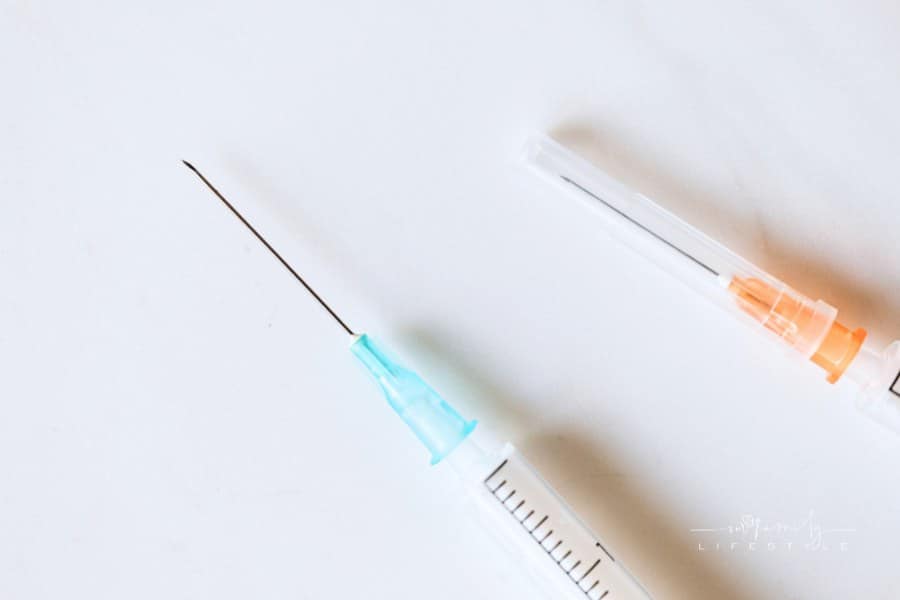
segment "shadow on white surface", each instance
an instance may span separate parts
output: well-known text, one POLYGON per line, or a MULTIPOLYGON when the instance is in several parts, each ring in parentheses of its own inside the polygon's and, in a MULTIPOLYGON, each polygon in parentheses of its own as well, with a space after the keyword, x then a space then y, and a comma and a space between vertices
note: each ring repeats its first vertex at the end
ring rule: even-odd
MULTIPOLYGON (((505 434, 513 430, 533 432, 512 441, 605 543, 613 556, 621 561, 656 599, 743 600, 769 596, 759 591, 751 593, 744 582, 730 575, 714 554, 700 554, 683 517, 667 505, 667 499, 642 489, 630 476, 625 460, 619 460, 617 448, 603 442, 605 431, 556 430, 545 417, 530 409, 494 381, 467 357, 447 351, 451 346, 424 329, 407 329, 402 337, 424 362, 440 363, 481 401, 472 414, 505 434)), ((565 401, 555 397, 554 402, 565 401)))

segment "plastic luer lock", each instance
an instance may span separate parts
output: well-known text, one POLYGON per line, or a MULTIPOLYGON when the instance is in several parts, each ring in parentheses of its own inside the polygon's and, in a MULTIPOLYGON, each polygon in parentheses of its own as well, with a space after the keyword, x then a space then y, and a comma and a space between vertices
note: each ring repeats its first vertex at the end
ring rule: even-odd
POLYGON ((527 144, 525 161, 544 178, 595 207, 610 234, 681 280, 703 296, 729 311, 824 370, 828 381, 833 384, 845 375, 861 388, 860 409, 900 434, 900 342, 895 342, 882 352, 865 345, 866 329, 847 327, 837 320, 837 309, 822 300, 813 300, 734 253, 640 194, 629 189, 593 165, 546 136, 537 136, 527 144))

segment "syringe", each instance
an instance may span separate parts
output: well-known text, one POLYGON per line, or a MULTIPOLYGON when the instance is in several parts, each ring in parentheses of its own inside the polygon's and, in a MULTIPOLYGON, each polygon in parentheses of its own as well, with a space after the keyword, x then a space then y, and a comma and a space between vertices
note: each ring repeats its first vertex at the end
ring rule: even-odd
POLYGON ((548 598, 576 600, 645 600, 651 598, 601 542, 510 443, 501 443, 483 427, 465 419, 418 375, 395 361, 366 334, 356 334, 208 180, 191 163, 183 161, 306 289, 352 338, 350 349, 379 385, 389 404, 430 452, 432 465, 447 459, 482 518, 481 521, 504 541, 503 547, 513 553, 548 598))
POLYGON ((813 300, 737 255, 640 194, 633 192, 593 165, 546 136, 537 136, 526 145, 525 160, 538 174, 596 208, 601 222, 610 234, 681 280, 693 289, 779 343, 788 346, 826 371, 828 382, 835 383, 844 375, 860 388, 858 407, 877 421, 900 433, 900 341, 895 341, 882 352, 864 344, 867 331, 861 328, 852 330, 836 320, 838 310, 821 300, 813 300))

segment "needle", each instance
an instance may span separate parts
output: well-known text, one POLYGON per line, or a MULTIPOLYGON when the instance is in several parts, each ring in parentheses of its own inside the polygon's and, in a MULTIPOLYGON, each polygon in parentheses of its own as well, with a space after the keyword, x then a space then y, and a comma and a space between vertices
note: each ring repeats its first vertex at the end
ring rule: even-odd
POLYGON ((236 209, 192 164, 185 160, 181 161, 199 177, 202 181, 226 206, 253 234, 304 287, 321 305, 340 325, 350 336, 356 335, 345 323, 326 303, 313 289, 265 239, 236 209))
POLYGON ((653 231, 638 221, 631 217, 588 189, 571 179, 563 175, 559 175, 561 179, 604 205, 644 231, 676 251, 715 277, 719 277, 719 273, 709 266, 653 231))

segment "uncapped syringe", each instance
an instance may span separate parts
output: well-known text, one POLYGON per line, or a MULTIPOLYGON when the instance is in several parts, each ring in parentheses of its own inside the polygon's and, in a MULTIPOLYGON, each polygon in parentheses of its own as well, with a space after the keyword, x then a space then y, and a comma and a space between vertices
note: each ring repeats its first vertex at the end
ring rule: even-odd
POLYGON ((900 342, 895 341, 882 352, 864 343, 868 332, 861 328, 851 328, 837 320, 837 309, 822 300, 813 300, 734 253, 662 208, 646 197, 627 188, 595 166, 546 136, 536 136, 526 145, 525 162, 542 177, 595 207, 602 223, 610 234, 681 280, 693 289, 780 344, 785 345, 824 370, 831 384, 845 377, 859 387, 858 405, 861 411, 900 434, 900 342))
POLYGON ((322 306, 351 338, 350 350, 378 384, 391 407, 429 451, 432 465, 446 460, 458 475, 463 487, 481 517, 480 522, 498 536, 547 598, 574 600, 646 600, 651 597, 612 555, 608 547, 580 519, 510 443, 502 443, 481 425, 465 419, 418 375, 392 359, 385 350, 366 334, 356 334, 269 243, 195 167, 183 161, 322 306))

